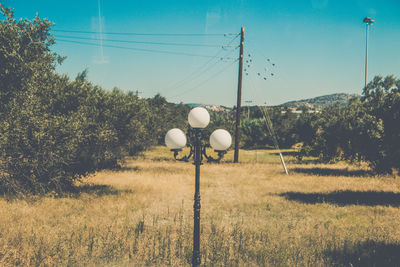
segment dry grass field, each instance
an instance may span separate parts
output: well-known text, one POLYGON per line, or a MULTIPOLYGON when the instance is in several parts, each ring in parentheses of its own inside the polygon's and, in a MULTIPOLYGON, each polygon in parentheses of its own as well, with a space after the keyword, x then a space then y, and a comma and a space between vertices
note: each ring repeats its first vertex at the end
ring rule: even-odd
MULTIPOLYGON (((233 164, 231 151, 221 164, 204 164, 201 169, 201 241, 202 263, 206 266, 400 266, 400 190, 398 177, 373 177, 365 167, 354 167, 343 164, 328 165, 314 164, 310 158, 307 164, 299 164, 287 154, 289 176, 284 174, 275 151, 241 151, 241 164, 233 164)), ((62 196, 50 196, 25 200, 0 199, 0 265, 6 266, 189 266, 191 261, 192 243, 194 177, 194 167, 191 163, 175 162, 167 149, 159 147, 134 159, 128 159, 122 169, 117 171, 102 171, 86 179, 79 191, 62 196)))

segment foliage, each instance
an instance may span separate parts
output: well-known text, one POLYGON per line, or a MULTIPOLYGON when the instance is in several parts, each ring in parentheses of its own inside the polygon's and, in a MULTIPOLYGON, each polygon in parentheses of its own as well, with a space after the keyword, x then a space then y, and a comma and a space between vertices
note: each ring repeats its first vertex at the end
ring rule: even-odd
POLYGON ((261 107, 250 107, 248 117, 243 119, 241 124, 242 132, 241 140, 244 148, 256 148, 275 147, 275 140, 281 148, 286 148, 290 147, 296 143, 298 138, 295 127, 298 119, 297 115, 287 108, 275 107, 271 108, 261 107))
MULTIPOLYGON (((268 129, 267 117, 270 118, 275 137, 281 147, 290 147, 297 142, 297 134, 295 130, 297 115, 292 113, 290 109, 286 109, 282 110, 280 107, 268 108, 254 106, 252 107, 246 107, 242 108, 241 130, 240 146, 244 148, 256 148, 275 147, 273 137, 268 129)), ((210 124, 204 131, 204 136, 209 136, 211 132, 218 128, 222 128, 230 132, 233 138, 235 138, 236 112, 236 108, 232 109, 225 109, 221 111, 210 111, 210 124)))
POLYGON ((52 23, 37 16, 32 20, 16 20, 11 10, 0 6, 5 19, 0 22, 0 187, 2 193, 20 194, 30 193, 39 194, 54 191, 59 193, 73 188, 75 181, 88 174, 103 168, 115 168, 127 154, 135 154, 146 149, 153 144, 160 143, 166 131, 166 127, 173 120, 178 122, 183 121, 182 116, 173 117, 173 114, 183 114, 185 107, 167 103, 160 95, 150 99, 140 99, 133 92, 125 93, 116 88, 110 92, 92 84, 86 79, 87 69, 71 81, 67 76, 61 76, 55 72, 56 65, 61 63, 63 58, 49 50, 55 39, 49 34, 52 23))
POLYGON ((339 159, 343 159, 353 161, 367 161, 375 171, 381 173, 391 173, 393 169, 400 170, 398 159, 400 155, 400 145, 398 141, 400 137, 400 81, 392 76, 388 76, 384 78, 377 76, 365 88, 361 99, 354 98, 344 108, 337 105, 331 106, 322 110, 315 120, 308 123, 311 138, 304 138, 303 154, 312 154, 319 157, 325 161, 333 161, 339 159))
POLYGON ((235 134, 235 130, 236 112, 232 110, 222 111, 215 111, 209 110, 210 116, 210 122, 209 124, 203 131, 202 137, 205 142, 209 142, 208 138, 209 138, 213 131, 217 129, 224 129, 228 131, 231 135, 232 137, 232 143, 234 143, 235 134))
POLYGON ((168 103, 165 98, 158 94, 152 98, 147 100, 148 103, 151 108, 150 111, 152 115, 150 124, 151 130, 151 135, 157 140, 157 144, 164 144, 164 137, 167 131, 172 128, 179 128, 185 131, 187 127, 187 116, 190 108, 182 103, 177 105, 172 103, 168 103))
POLYGON ((25 20, 16 21, 13 17, 13 12, 1 6, 5 19, 0 22, 0 77, 0 107, 0 135, 1 163, 0 168, 1 178, 0 183, 2 190, 14 193, 28 188, 34 192, 41 192, 48 188, 55 189, 68 185, 74 178, 75 174, 70 174, 68 169, 62 167, 66 164, 62 159, 70 160, 70 154, 64 154, 63 146, 74 148, 77 144, 76 140, 69 138, 68 132, 74 130, 75 125, 62 117, 46 113, 46 106, 41 105, 41 97, 51 90, 55 64, 59 57, 51 53, 49 47, 55 41, 49 34, 51 22, 41 19, 37 16, 33 21, 25 20))
POLYGON ((363 121, 362 135, 368 143, 364 143, 362 154, 368 162, 370 162, 373 168, 380 172, 391 172, 391 167, 400 170, 400 165, 399 161, 400 151, 400 80, 392 76, 383 77, 377 76, 368 84, 363 93, 363 106, 365 109, 365 115, 362 117, 363 121), (368 147, 364 144, 369 144, 368 147))

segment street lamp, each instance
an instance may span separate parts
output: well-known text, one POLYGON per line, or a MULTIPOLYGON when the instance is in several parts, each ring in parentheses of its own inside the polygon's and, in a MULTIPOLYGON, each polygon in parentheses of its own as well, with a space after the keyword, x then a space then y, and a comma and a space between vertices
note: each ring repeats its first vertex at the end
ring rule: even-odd
POLYGON ((165 137, 165 143, 174 153, 174 158, 179 161, 183 161, 188 162, 191 157, 194 156, 195 174, 194 214, 193 245, 192 267, 201 265, 200 244, 200 173, 200 167, 202 164, 203 154, 208 162, 220 162, 226 151, 230 146, 232 141, 231 136, 226 130, 220 129, 214 131, 211 135, 209 141, 210 145, 207 144, 203 145, 201 139, 202 129, 208 125, 210 120, 210 116, 207 110, 201 107, 196 107, 189 112, 188 119, 191 128, 189 128, 188 133, 189 140, 191 140, 194 134, 194 141, 187 144, 190 149, 190 153, 178 159, 178 155, 186 144, 187 140, 186 136, 182 130, 175 128, 168 131, 165 137), (211 146, 219 156, 216 159, 206 154, 206 148, 211 146))
POLYGON ((368 59, 368 39, 369 25, 374 23, 375 21, 368 17, 367 17, 363 19, 363 23, 367 24, 366 25, 366 47, 365 64, 365 87, 363 88, 366 88, 367 84, 367 77, 368 59))

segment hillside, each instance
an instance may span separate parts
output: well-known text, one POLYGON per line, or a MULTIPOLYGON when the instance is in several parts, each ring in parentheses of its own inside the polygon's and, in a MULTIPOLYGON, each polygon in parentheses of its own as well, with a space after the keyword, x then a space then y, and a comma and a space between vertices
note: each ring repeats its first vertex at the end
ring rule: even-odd
POLYGON ((286 102, 280 105, 280 106, 289 107, 299 108, 303 106, 306 106, 313 109, 320 109, 335 103, 337 102, 342 106, 348 103, 349 100, 354 97, 360 97, 360 95, 354 94, 339 93, 335 93, 335 94, 319 96, 314 98, 299 100, 292 101, 286 102))
MULTIPOLYGON (((354 97, 361 97, 360 95, 356 94, 338 93, 334 93, 336 94, 325 95, 307 99, 289 101, 284 103, 276 106, 284 107, 288 107, 297 109, 303 106, 307 106, 311 109, 320 109, 335 103, 338 102, 342 106, 348 103, 349 100, 354 97)), ((233 108, 223 106, 213 105, 198 103, 184 103, 191 108, 201 106, 206 108, 210 110, 221 111, 225 111, 230 110, 233 108)), ((247 105, 243 105, 244 108, 247 105)))

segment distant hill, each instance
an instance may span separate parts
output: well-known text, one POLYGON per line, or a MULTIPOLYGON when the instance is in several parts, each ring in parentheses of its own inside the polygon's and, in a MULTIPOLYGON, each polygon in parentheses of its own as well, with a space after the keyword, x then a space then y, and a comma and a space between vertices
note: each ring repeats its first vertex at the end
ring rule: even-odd
MULTIPOLYGON (((325 95, 307 99, 297 100, 286 102, 275 107, 287 107, 297 109, 302 108, 300 107, 305 106, 311 109, 318 110, 333 104, 337 102, 342 106, 346 105, 351 98, 356 97, 361 97, 361 95, 356 94, 338 93, 334 93, 336 94, 325 95)), ((198 107, 202 107, 206 108, 210 110, 219 111, 231 111, 233 107, 229 107, 199 103, 184 103, 191 108, 198 107)))
POLYGON ((185 105, 189 106, 191 108, 199 107, 203 107, 209 110, 220 111, 231 111, 232 109, 233 108, 223 106, 215 105, 206 104, 200 103, 186 103, 185 105))
POLYGON ((320 109, 335 103, 337 102, 342 106, 346 105, 351 98, 356 97, 361 97, 361 96, 357 94, 336 93, 334 94, 319 96, 314 98, 292 101, 286 102, 278 106, 297 108, 301 108, 299 107, 305 106, 312 109, 320 109))

